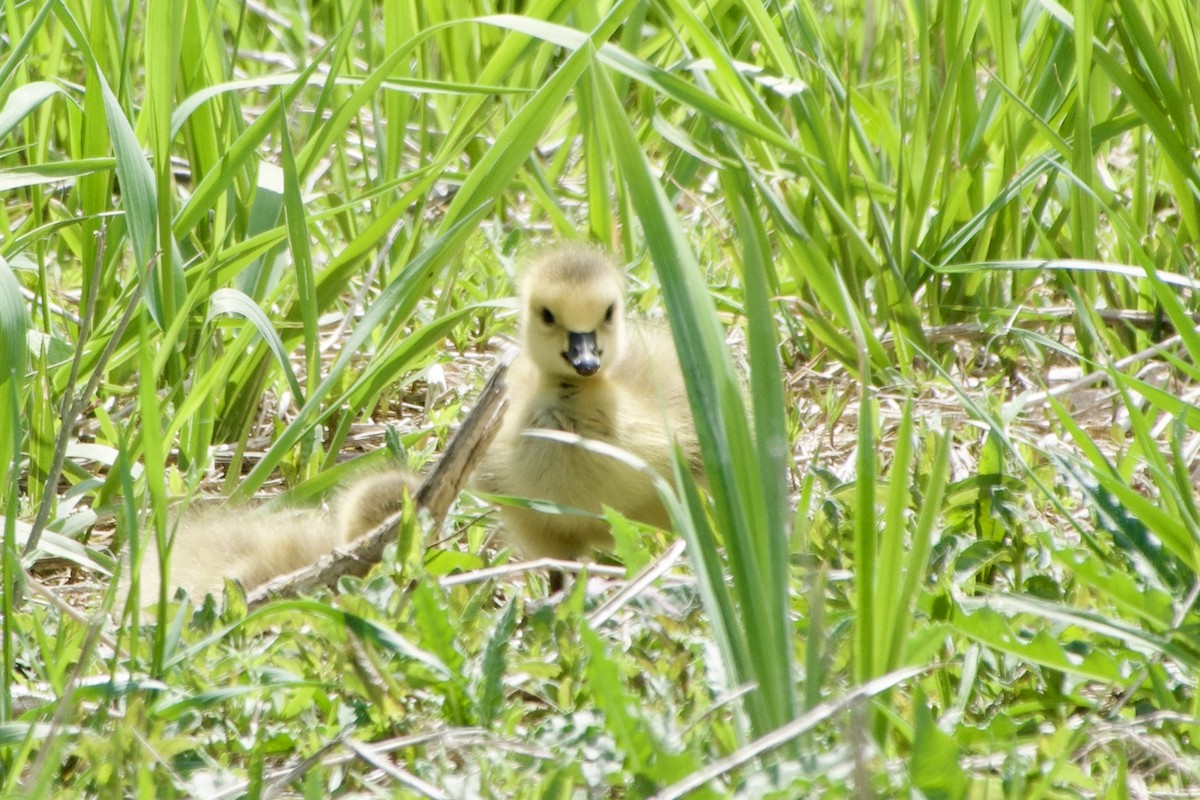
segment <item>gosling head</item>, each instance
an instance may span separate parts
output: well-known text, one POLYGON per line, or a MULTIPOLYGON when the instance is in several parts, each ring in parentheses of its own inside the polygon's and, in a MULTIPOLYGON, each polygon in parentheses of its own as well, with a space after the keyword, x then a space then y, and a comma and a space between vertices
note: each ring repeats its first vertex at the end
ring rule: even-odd
POLYGON ((558 378, 590 378, 604 371, 604 367, 619 360, 623 345, 624 307, 623 279, 619 269, 601 253, 581 246, 564 246, 546 252, 529 264, 520 280, 521 337, 524 350, 543 374, 558 378))

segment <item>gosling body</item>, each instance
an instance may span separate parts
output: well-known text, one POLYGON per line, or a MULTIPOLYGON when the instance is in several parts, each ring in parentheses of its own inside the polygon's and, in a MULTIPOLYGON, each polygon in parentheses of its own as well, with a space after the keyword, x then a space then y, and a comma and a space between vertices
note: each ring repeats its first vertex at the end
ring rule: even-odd
MULTIPOLYGON (((671 522, 648 476, 612 457, 556 440, 527 435, 532 429, 562 431, 610 444, 643 461, 661 475, 670 475, 673 444, 678 442, 693 465, 698 463, 698 450, 681 371, 669 332, 659 326, 626 319, 621 271, 603 254, 585 247, 570 246, 553 249, 532 262, 521 277, 519 294, 521 351, 510 372, 510 407, 482 466, 480 487, 493 493, 549 501, 598 516, 608 506, 629 518, 666 528, 671 522)), ((577 558, 591 549, 612 546, 608 522, 588 516, 544 513, 505 505, 499 510, 507 531, 526 557, 577 558)))
MULTIPOLYGON (((416 481, 407 471, 392 469, 366 475, 343 489, 334 500, 332 510, 310 509, 269 510, 260 508, 220 509, 189 512, 176 519, 168 579, 172 594, 181 587, 196 602, 208 594, 220 597, 226 578, 237 580, 249 592, 274 578, 302 568, 374 529, 402 507, 404 495, 416 493, 416 481)), ((143 560, 139 586, 139 602, 143 607, 157 601, 163 575, 153 544, 143 560)))

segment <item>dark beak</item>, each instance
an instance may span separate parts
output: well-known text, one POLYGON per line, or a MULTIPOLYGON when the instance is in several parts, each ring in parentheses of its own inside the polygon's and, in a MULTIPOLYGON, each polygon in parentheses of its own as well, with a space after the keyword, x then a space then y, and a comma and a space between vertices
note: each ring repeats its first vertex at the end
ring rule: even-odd
POLYGON ((562 354, 580 376, 593 376, 600 369, 600 352, 597 348, 595 331, 586 333, 568 332, 568 349, 562 354))

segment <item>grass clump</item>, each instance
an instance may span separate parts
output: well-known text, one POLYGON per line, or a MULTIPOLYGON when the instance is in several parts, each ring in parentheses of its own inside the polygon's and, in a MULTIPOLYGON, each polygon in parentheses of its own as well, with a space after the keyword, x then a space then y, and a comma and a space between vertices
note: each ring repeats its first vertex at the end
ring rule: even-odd
POLYGON ((1197 430, 1196 240, 1200 232, 1198 12, 1184 2, 830 4, 638 2, 331 2, 312 7, 178 1, 131 9, 66 0, 4 6, 0 21, 0 493, 4 524, 0 780, 7 796, 337 796, 369 792, 429 797, 930 796, 1188 796, 1197 793, 1197 430), (657 532, 622 526, 620 553, 654 580, 595 564, 560 604, 543 604, 540 578, 514 562, 482 504, 464 496, 441 532, 335 591, 249 610, 235 586, 223 605, 162 603, 137 615, 115 606, 116 553, 169 548, 169 502, 198 495, 317 503, 338 479, 389 452, 419 469, 436 458, 510 328, 512 266, 537 242, 574 236, 602 242, 629 268, 637 309, 666 314, 677 341, 704 452, 707 487, 679 469, 664 482, 684 549, 657 532))

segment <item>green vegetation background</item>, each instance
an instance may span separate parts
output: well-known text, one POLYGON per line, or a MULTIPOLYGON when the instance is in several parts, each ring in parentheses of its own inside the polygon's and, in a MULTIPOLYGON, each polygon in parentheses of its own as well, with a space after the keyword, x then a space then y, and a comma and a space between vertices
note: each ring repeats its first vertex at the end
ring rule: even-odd
POLYGON ((1200 13, 1190 0, 937 0, 807 2, 332 0, 308 4, 165 0, 144 4, 7 0, 0 8, 0 501, 4 513, 0 783, 12 797, 335 796, 499 797, 794 796, 1057 797, 1196 796, 1199 581, 1196 245, 1200 224, 1200 13), (234 586, 225 605, 114 609, 115 552, 168 545, 168 500, 206 492, 240 501, 286 489, 288 502, 313 502, 344 476, 391 453, 420 468, 436 457, 510 327, 513 265, 536 243, 575 236, 605 244, 628 266, 636 308, 668 315, 684 364, 709 476, 702 492, 683 473, 665 478, 686 557, 662 534, 615 521, 622 574, 658 568, 652 588, 614 578, 581 582, 560 605, 541 604, 542 583, 511 564, 484 506, 465 497, 445 530, 338 592, 247 610, 234 586))

